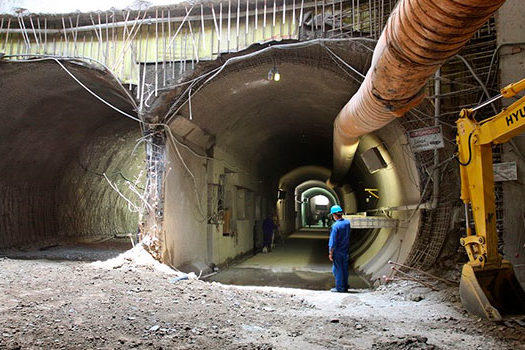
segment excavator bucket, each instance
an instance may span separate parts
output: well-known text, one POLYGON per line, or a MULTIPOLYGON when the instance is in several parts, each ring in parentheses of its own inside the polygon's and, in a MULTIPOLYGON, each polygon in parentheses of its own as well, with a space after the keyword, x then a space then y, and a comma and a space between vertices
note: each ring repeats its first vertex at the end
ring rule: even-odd
POLYGON ((509 262, 504 261, 499 269, 477 269, 468 264, 463 266, 460 284, 460 295, 462 303, 469 313, 491 320, 496 321, 501 320, 504 316, 525 314, 525 293, 514 274, 512 266, 509 262))

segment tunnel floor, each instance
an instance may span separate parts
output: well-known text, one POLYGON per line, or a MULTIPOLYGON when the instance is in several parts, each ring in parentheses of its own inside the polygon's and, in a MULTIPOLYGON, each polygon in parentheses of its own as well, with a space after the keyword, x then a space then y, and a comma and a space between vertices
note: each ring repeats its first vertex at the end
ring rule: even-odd
POLYGON ((133 247, 129 238, 112 238, 88 242, 65 243, 59 244, 50 244, 37 247, 10 249, 0 249, 0 258, 5 257, 13 259, 39 259, 63 261, 90 261, 107 260, 113 258, 133 247))
POLYGON ((525 339, 518 329, 502 324, 496 325, 467 316, 457 304, 442 301, 457 292, 457 288, 451 287, 436 293, 412 282, 396 282, 374 291, 363 290, 359 293, 349 294, 286 288, 233 286, 194 280, 183 280, 171 283, 172 275, 145 265, 129 262, 121 266, 103 266, 81 261, 17 260, 0 258, 0 329, 0 349, 238 349, 363 349, 382 350, 405 349, 521 349, 525 339), (421 301, 412 301, 410 295, 421 296, 421 301))
MULTIPOLYGON (((271 253, 260 253, 246 260, 239 264, 224 270, 212 276, 207 280, 226 284, 283 287, 317 290, 328 290, 334 286, 334 278, 332 274, 332 265, 327 256, 327 248, 328 232, 324 230, 302 230, 293 234, 279 246, 275 247, 271 253)), ((369 284, 354 271, 350 270, 349 281, 350 290, 369 288, 369 284)))

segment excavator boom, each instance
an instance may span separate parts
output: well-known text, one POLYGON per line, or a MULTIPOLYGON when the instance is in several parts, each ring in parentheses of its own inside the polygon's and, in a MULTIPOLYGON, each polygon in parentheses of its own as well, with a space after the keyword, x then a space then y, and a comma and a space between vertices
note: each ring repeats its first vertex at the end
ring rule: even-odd
MULTIPOLYGON (((463 109, 457 122, 457 133, 458 157, 460 165, 461 189, 461 198, 465 206, 466 226, 466 237, 461 239, 461 243, 465 248, 470 261, 463 267, 460 285, 460 294, 463 305, 471 313, 493 320, 500 320, 504 314, 525 314, 525 293, 515 276, 510 262, 503 260, 498 251, 498 238, 497 234, 492 151, 492 145, 506 142, 515 136, 525 132, 525 97, 522 97, 497 115, 479 122, 474 119, 475 109, 463 109), (470 227, 469 206, 471 209, 474 222, 474 230, 470 227)), ((513 97, 525 88, 525 79, 503 88, 499 97, 513 97)))

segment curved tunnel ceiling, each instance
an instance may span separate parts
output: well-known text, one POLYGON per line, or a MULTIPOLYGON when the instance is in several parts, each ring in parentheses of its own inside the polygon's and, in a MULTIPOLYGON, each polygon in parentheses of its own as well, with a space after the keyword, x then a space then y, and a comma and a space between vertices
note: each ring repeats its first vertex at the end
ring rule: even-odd
MULTIPOLYGON (((0 180, 0 247, 46 240, 63 239, 67 236, 76 238, 125 232, 136 225, 135 214, 129 212, 126 205, 105 181, 101 173, 107 172, 114 182, 120 180, 113 174, 125 172, 129 177, 141 162, 140 156, 130 156, 131 150, 140 133, 137 123, 121 115, 98 100, 77 83, 71 76, 54 61, 38 61, 9 62, 0 60, 0 124, 0 172, 2 176, 0 180)), ((122 88, 110 74, 93 66, 71 61, 62 61, 63 66, 99 96, 120 109, 131 114, 132 106, 122 88)))
MULTIPOLYGON (((0 102, 0 121, 2 125, 0 132, 0 153, 3 157, 0 161, 0 171, 3 181, 32 182, 36 181, 40 184, 55 184, 57 176, 72 159, 82 145, 101 127, 111 125, 119 129, 127 129, 136 128, 136 124, 117 113, 97 100, 69 76, 57 63, 52 61, 15 63, 17 62, 0 62, 0 88, 2 95, 0 102)), ((93 91, 117 107, 130 112, 132 108, 118 84, 108 73, 94 68, 78 64, 62 63, 79 79, 89 86, 93 91)))
POLYGON ((339 202, 336 196, 331 192, 324 188, 318 187, 312 187, 307 190, 303 191, 301 195, 302 198, 306 198, 310 199, 319 195, 325 196, 326 197, 333 203, 337 203, 339 202))
POLYGON ((340 202, 339 198, 337 194, 334 190, 330 188, 324 183, 320 181, 311 180, 304 182, 296 187, 295 191, 295 195, 298 201, 304 197, 311 198, 319 194, 323 195, 330 198, 334 203, 339 204, 340 202))
MULTIPOLYGON (((299 166, 312 164, 331 167, 332 161, 332 125, 337 113, 359 86, 359 76, 349 70, 333 64, 336 59, 323 45, 316 44, 297 48, 269 50, 247 60, 231 64, 193 96, 191 100, 191 112, 192 122, 216 137, 216 144, 251 165, 256 165, 261 177, 270 178, 276 183, 280 176, 299 166), (281 80, 277 82, 266 79, 271 67, 277 67, 281 75, 281 80)), ((365 72, 371 60, 371 51, 363 43, 349 42, 331 43, 331 50, 359 72, 365 72)), ((187 105, 181 111, 181 115, 189 118, 190 112, 187 105)))
POLYGON ((303 166, 294 169, 282 176, 279 181, 279 186, 294 191, 297 186, 304 182, 311 180, 315 180, 320 181, 324 183, 330 176, 331 171, 327 168, 318 166, 303 166))

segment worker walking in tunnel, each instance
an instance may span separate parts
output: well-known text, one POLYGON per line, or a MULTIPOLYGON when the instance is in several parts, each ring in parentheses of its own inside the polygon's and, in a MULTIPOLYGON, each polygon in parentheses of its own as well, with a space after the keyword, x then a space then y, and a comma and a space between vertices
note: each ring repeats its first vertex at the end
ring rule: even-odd
POLYGON ((272 247, 273 235, 275 229, 277 229, 277 225, 274 223, 273 218, 273 213, 269 213, 269 214, 264 220, 262 224, 263 232, 263 253, 270 252, 271 252, 272 247))
POLYGON ((329 259, 333 262, 333 266, 332 270, 335 278, 335 288, 330 289, 333 292, 347 292, 348 288, 349 264, 349 253, 350 233, 351 229, 349 220, 343 218, 343 210, 338 204, 331 207, 330 213, 334 221, 331 230, 329 242, 329 259))

